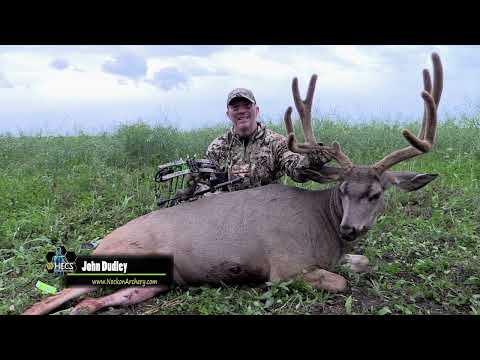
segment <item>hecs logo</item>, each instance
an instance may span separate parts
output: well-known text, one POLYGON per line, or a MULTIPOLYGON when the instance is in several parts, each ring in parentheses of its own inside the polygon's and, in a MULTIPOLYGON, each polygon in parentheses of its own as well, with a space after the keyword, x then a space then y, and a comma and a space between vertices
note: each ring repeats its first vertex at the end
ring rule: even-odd
POLYGON ((76 266, 75 262, 76 256, 75 252, 68 252, 64 246, 57 246, 55 252, 49 251, 46 256, 47 260, 46 268, 49 273, 53 273, 57 276, 63 276, 65 272, 73 272, 76 270, 76 266))

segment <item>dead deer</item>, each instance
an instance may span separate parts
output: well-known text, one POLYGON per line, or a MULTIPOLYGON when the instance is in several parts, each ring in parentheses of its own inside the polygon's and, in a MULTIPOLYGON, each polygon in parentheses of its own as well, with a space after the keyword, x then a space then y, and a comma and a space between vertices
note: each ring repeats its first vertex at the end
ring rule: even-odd
MULTIPOLYGON (((368 231, 384 209, 384 193, 392 184, 405 191, 416 191, 431 182, 437 175, 389 171, 391 166, 429 151, 434 144, 437 122, 437 110, 443 87, 443 71, 439 56, 434 53, 432 57, 434 71, 433 86, 428 70, 423 70, 424 90, 421 95, 424 101, 424 114, 422 126, 418 136, 406 129, 401 132, 411 146, 395 151, 371 166, 357 166, 343 153, 339 144, 335 142, 329 147, 317 143, 311 127, 311 108, 317 75, 311 77, 306 100, 301 100, 297 78, 293 80, 292 89, 295 104, 300 116, 306 142, 300 145, 296 141, 291 119, 292 107, 287 108, 284 119, 288 134, 288 146, 291 151, 304 154, 313 151, 329 151, 340 167, 324 167, 309 174, 318 182, 336 182, 337 186, 324 190, 308 190, 278 184, 217 195, 150 213, 133 220, 106 236, 93 253, 97 255, 132 254, 137 255, 172 254, 174 258, 174 283, 188 285, 230 283, 238 284, 271 282, 300 277, 319 289, 330 291, 343 291, 347 282, 342 276, 329 272, 342 260, 349 245, 368 231)), ((166 285, 157 287, 125 288, 102 298, 86 298, 74 307, 71 314, 93 313, 104 307, 137 304, 169 289, 166 285)), ((68 301, 94 291, 94 287, 69 288, 30 307, 24 314, 46 314, 68 301)), ((348 260, 353 270, 359 270, 366 265, 366 258, 350 256, 348 260)))

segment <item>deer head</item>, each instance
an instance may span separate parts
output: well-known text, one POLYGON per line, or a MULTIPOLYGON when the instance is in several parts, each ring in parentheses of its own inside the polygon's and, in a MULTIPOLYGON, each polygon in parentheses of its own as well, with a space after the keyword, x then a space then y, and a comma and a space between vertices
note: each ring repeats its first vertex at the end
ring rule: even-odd
POLYGON ((436 178, 437 174, 431 174, 397 171, 388 171, 391 167, 405 160, 412 158, 430 151, 434 144, 437 124, 437 111, 443 87, 443 70, 439 56, 433 52, 432 57, 434 74, 432 83, 429 70, 423 70, 424 91, 420 94, 424 101, 424 113, 422 126, 417 137, 409 129, 403 129, 402 134, 411 145, 393 152, 371 166, 355 165, 342 150, 339 144, 335 142, 330 146, 324 146, 316 141, 311 124, 311 108, 317 75, 312 75, 310 82, 306 99, 301 99, 298 87, 298 79, 294 79, 292 85, 293 98, 300 117, 306 143, 298 144, 295 137, 291 118, 292 108, 288 107, 284 118, 288 136, 288 148, 293 152, 304 154, 319 151, 330 155, 340 167, 332 167, 324 166, 318 170, 308 170, 311 179, 320 183, 335 181, 340 185, 333 191, 338 191, 343 211, 343 216, 340 226, 340 235, 346 240, 353 240, 367 232, 375 223, 376 219, 384 210, 384 193, 391 185, 396 186, 404 191, 415 191, 426 185, 436 178))

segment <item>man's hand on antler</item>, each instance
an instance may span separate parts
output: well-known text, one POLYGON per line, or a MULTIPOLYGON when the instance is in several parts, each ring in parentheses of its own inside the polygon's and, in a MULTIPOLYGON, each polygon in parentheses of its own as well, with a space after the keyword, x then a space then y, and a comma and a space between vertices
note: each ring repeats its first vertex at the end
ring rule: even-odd
POLYGON ((312 175, 311 170, 315 171, 319 171, 324 165, 333 159, 335 159, 332 154, 332 151, 325 147, 321 146, 317 149, 313 150, 309 153, 305 153, 295 169, 295 175, 294 179, 299 182, 304 182, 312 180, 317 180, 312 175))
POLYGON ((311 168, 318 169, 333 159, 331 152, 326 149, 319 148, 314 150, 310 152, 305 155, 308 161, 308 167, 311 168))

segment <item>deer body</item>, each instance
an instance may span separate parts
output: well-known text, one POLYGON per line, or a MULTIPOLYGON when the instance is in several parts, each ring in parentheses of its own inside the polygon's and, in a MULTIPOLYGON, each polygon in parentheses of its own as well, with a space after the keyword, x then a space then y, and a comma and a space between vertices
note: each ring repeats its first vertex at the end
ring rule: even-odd
POLYGON ((129 254, 170 254, 174 256, 174 282, 181 284, 218 283, 255 283, 288 278, 311 266, 318 266, 324 269, 332 269, 342 256, 345 243, 337 233, 342 214, 341 210, 332 206, 339 203, 332 195, 338 196, 333 189, 318 191, 310 191, 282 185, 273 184, 262 187, 221 194, 150 213, 132 221, 114 231, 105 238, 93 254, 101 255, 122 253, 129 254))

